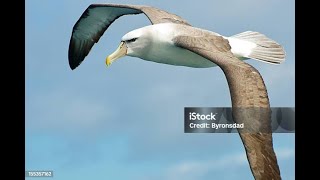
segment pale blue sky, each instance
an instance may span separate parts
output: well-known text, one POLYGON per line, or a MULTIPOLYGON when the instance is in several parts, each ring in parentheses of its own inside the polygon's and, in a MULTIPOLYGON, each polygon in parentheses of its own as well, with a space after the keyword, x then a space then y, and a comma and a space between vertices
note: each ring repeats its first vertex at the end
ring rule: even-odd
MULTIPOLYGON (((263 1, 249 0, 225 0, 171 1, 167 0, 157 1, 130 0, 110 1, 71 0, 66 1, 28 0, 26 4, 26 170, 54 170, 54 179, 65 180, 107 179, 124 180, 128 179, 147 180, 175 180, 179 179, 190 180, 223 179, 229 180, 238 179, 253 179, 245 155, 245 151, 238 134, 183 134, 183 108, 188 106, 197 107, 214 107, 231 106, 229 91, 224 75, 219 68, 198 69, 172 66, 149 62, 130 57, 123 58, 106 68, 105 59, 118 45, 122 36, 128 31, 150 24, 145 15, 125 16, 116 21, 93 48, 83 63, 74 72, 69 68, 67 54, 72 28, 85 9, 92 3, 126 3, 151 5, 179 15, 195 26, 206 29, 228 36, 248 30, 261 32, 283 45, 286 51, 287 57, 284 63, 276 66, 251 60, 247 61, 261 72, 268 90, 271 106, 276 107, 295 107, 295 73, 294 0, 268 0, 263 1)), ((274 145, 284 180, 294 180, 294 134, 274 134, 274 145)))

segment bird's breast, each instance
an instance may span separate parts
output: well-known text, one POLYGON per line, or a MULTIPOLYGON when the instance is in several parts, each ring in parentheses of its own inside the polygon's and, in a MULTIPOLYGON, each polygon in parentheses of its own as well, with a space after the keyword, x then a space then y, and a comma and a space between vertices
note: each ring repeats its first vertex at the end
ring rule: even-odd
POLYGON ((150 48, 149 51, 144 54, 141 58, 145 60, 159 63, 172 65, 179 66, 184 66, 196 68, 207 68, 211 67, 216 66, 215 64, 208 60, 188 50, 175 46, 171 43, 164 42, 160 42, 158 43, 153 43, 150 48))

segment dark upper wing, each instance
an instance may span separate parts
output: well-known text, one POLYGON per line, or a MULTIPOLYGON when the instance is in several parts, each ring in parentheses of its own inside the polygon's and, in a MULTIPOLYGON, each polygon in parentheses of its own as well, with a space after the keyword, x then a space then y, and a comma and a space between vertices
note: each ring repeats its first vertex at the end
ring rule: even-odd
POLYGON ((68 56, 71 69, 75 69, 84 59, 88 54, 95 43, 99 41, 100 38, 110 25, 118 18, 124 15, 144 13, 148 18, 152 24, 165 23, 169 22, 174 23, 189 25, 186 21, 178 16, 161 10, 156 8, 145 6, 129 5, 107 4, 92 4, 86 9, 80 18, 76 23, 73 28, 72 35, 70 40, 68 56))
POLYGON ((277 180, 281 179, 276 157, 273 148, 271 128, 271 112, 267 92, 262 78, 258 71, 248 64, 234 57, 230 51, 230 47, 228 41, 220 36, 216 36, 211 34, 205 33, 199 36, 200 32, 194 33, 198 36, 192 36, 192 31, 189 31, 191 36, 179 36, 174 39, 175 44, 180 47, 187 49, 204 57, 218 65, 223 71, 227 79, 230 91, 232 104, 232 112, 235 122, 240 123, 244 123, 244 128, 238 130, 246 151, 251 170, 256 180, 277 180))

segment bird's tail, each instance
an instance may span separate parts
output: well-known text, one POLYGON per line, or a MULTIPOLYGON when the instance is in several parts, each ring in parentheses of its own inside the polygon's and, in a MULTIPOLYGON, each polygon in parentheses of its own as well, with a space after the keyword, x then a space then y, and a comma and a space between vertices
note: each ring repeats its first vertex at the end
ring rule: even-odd
POLYGON ((226 38, 230 41, 229 42, 231 47, 231 52, 236 56, 241 59, 245 59, 249 58, 273 64, 279 64, 283 62, 285 58, 285 53, 283 47, 273 40, 258 32, 248 31, 231 36, 226 38))

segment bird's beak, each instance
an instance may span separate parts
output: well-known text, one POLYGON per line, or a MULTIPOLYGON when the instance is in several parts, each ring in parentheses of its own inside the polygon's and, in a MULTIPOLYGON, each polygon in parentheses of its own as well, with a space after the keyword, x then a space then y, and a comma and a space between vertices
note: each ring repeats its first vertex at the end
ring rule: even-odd
POLYGON ((127 49, 126 44, 122 41, 117 49, 110 55, 106 58, 106 65, 109 66, 116 60, 126 55, 127 53, 127 49))

